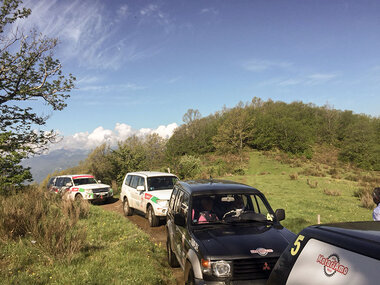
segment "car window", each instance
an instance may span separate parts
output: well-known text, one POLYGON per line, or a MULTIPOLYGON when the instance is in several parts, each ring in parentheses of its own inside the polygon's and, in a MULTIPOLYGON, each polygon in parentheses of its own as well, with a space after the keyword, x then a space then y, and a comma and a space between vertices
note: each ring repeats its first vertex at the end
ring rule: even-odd
POLYGON ((189 202, 190 198, 188 194, 186 193, 184 193, 181 197, 179 204, 180 205, 179 212, 181 214, 183 214, 187 223, 187 217, 189 206, 189 202))
POLYGON ((178 195, 176 196, 178 196, 175 202, 174 209, 174 213, 179 213, 180 211, 180 207, 182 202, 182 198, 184 194, 183 191, 179 191, 178 195))
POLYGON ((255 212, 260 213, 266 216, 268 213, 269 212, 262 199, 257 195, 253 195, 252 194, 251 199, 255 212))
POLYGON ((128 185, 129 186, 131 182, 132 178, 132 175, 128 175, 126 181, 125 180, 125 185, 128 185))
POLYGON ((171 197, 169 204, 169 209, 172 209, 174 204, 175 199, 177 195, 178 189, 178 187, 174 187, 171 197))
POLYGON ((138 177, 137 184, 137 186, 145 186, 144 183, 144 178, 142 177, 138 177))
POLYGON ((131 179, 130 187, 135 188, 137 188, 139 177, 135 175, 133 175, 131 179))
POLYGON ((47 186, 49 187, 53 185, 55 177, 51 177, 53 178, 50 178, 47 186))
POLYGON ((192 198, 191 209, 193 223, 199 224, 202 216, 202 223, 204 217, 208 217, 208 222, 218 222, 227 220, 239 222, 244 221, 254 221, 270 219, 268 216, 269 211, 265 204, 259 195, 251 194, 233 194, 226 194, 204 195, 197 195, 192 198))
POLYGON ((67 183, 71 183, 71 178, 67 177, 65 178, 64 178, 63 182, 63 186, 66 186, 67 183))
POLYGON ((62 177, 58 177, 56 181, 55 186, 60 187, 64 186, 63 185, 64 178, 62 177))
POLYGON ((173 189, 174 184, 175 184, 178 179, 176 177, 170 176, 161 176, 157 177, 148 177, 147 179, 148 191, 160 190, 169 189, 173 189))
MULTIPOLYGON (((78 186, 80 185, 93 184, 97 184, 97 180, 96 182, 95 178, 91 177, 84 177, 86 178, 81 178, 73 179, 74 183, 74 185, 78 186)), ((71 182, 71 180, 67 181, 70 182, 71 182)))

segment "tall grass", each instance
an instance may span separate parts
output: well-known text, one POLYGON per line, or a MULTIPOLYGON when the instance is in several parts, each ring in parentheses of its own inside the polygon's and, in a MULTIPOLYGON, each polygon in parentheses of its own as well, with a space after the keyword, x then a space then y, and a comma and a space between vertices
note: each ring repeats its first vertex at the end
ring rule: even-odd
POLYGON ((86 235, 85 228, 78 225, 79 219, 87 216, 89 209, 88 203, 84 202, 74 202, 60 199, 57 194, 45 192, 35 186, 30 186, 22 192, 6 197, 0 196, 0 241, 5 242, 22 238, 28 239, 37 246, 53 257, 66 257, 71 258, 72 255, 78 252, 83 248, 86 235))

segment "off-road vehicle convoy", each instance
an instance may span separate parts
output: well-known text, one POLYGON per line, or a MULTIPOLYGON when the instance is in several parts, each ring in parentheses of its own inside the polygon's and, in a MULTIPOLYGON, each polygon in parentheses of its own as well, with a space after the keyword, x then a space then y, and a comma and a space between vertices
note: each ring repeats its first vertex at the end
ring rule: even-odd
POLYGON ((380 222, 375 222, 354 222, 334 224, 317 225, 308 227, 301 231, 294 242, 285 250, 275 266, 268 281, 269 285, 296 284, 308 284, 312 285, 329 284, 337 285, 358 284, 363 285, 376 284, 380 283, 379 275, 380 263, 380 222))
POLYGON ((101 200, 106 201, 113 197, 113 190, 109 185, 101 183, 94 178, 94 176, 86 174, 78 174, 76 175, 65 175, 53 177, 49 180, 48 185, 48 190, 61 194, 63 197, 74 200, 75 199, 83 199, 91 201, 101 200))
POLYGON ((140 172, 135 172, 127 173, 124 179, 120 195, 120 199, 123 204, 123 210, 125 215, 128 216, 132 215, 135 209, 140 211, 146 214, 151 227, 155 227, 159 225, 161 220, 166 220, 167 211, 169 198, 170 198, 174 185, 178 179, 175 175, 168 173, 160 172, 142 171, 140 172))
POLYGON ((167 242, 168 262, 172 267, 181 266, 183 270, 186 284, 265 284, 277 260, 285 248, 295 240, 295 235, 278 223, 286 217, 283 209, 279 209, 274 212, 263 194, 255 188, 234 182, 210 179, 184 182, 177 182, 173 190, 169 204, 167 219, 167 242))

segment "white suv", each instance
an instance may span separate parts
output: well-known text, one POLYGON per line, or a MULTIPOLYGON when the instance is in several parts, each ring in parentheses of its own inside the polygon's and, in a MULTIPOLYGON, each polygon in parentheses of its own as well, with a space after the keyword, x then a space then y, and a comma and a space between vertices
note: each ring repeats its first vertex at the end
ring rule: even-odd
POLYGON ((77 175, 65 175, 59 176, 52 178, 48 185, 50 191, 62 194, 66 198, 74 200, 75 199, 83 199, 92 201, 99 200, 107 201, 113 197, 113 190, 109 185, 103 184, 96 180, 93 175, 83 174, 79 174, 77 175))
POLYGON ((168 200, 169 200, 175 183, 178 179, 174 174, 159 172, 141 171, 143 172, 137 172, 127 173, 123 181, 120 198, 123 204, 123 209, 126 216, 132 215, 134 209, 141 211, 147 215, 150 227, 155 227, 159 225, 161 219, 165 219, 166 217, 168 206, 168 200))

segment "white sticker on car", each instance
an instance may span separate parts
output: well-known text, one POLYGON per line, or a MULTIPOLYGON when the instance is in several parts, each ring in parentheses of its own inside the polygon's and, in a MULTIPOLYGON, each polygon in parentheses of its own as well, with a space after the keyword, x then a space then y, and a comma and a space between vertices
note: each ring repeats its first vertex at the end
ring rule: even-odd
POLYGON ((378 284, 379 280, 377 272, 380 267, 380 260, 375 259, 346 250, 320 241, 314 239, 310 239, 305 246, 297 259, 289 276, 286 284, 308 284, 312 285, 329 284, 378 284))

